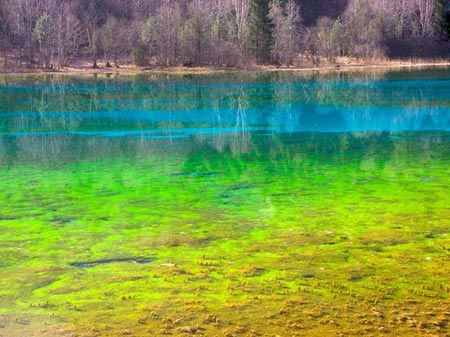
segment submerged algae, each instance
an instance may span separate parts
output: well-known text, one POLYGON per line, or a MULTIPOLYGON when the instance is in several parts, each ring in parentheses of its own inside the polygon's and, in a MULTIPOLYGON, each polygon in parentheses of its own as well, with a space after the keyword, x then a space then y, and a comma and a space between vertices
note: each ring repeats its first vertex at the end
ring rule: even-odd
POLYGON ((403 134, 408 140, 392 140, 389 134, 360 136, 324 134, 299 134, 277 136, 277 146, 257 134, 252 136, 253 152, 243 154, 190 149, 183 161, 175 154, 116 158, 72 163, 50 172, 46 167, 14 167, 3 170, 2 213, 12 218, 2 220, 2 285, 3 329, 22 330, 29 336, 60 334, 59 326, 72 334, 108 336, 162 334, 194 334, 184 327, 195 327, 195 334, 250 335, 315 335, 324 333, 417 335, 448 332, 449 274, 449 178, 445 168, 449 164, 447 133, 403 134), (113 256, 120 260, 136 256, 155 256, 148 264, 100 264, 93 269, 72 270, 67 267, 67 262, 108 260, 113 256), (217 172, 219 168, 228 174, 210 176, 206 179, 190 172, 217 172), (74 220, 54 223, 49 213, 74 220), (30 320, 27 324, 16 323, 10 316, 14 313, 18 318, 30 320), (34 184, 19 184, 22 179, 40 180, 34 184), (338 151, 335 147, 345 138, 347 146, 338 151), (424 155, 423 146, 428 148, 430 155, 424 155), (228 194, 227 203, 223 203, 223 194, 228 194), (47 325, 39 327, 43 319, 47 325))
MULTIPOLYGON (((20 115, 1 123, 0 169, 0 336, 107 336, 200 335, 211 336, 424 335, 450 335, 450 238, 450 175, 450 133, 446 131, 300 132, 295 125, 299 121, 317 131, 312 120, 303 120, 287 107, 306 97, 315 104, 331 101, 354 108, 371 97, 363 82, 358 85, 356 101, 341 88, 352 85, 332 78, 324 84, 314 79, 309 85, 278 83, 275 75, 272 85, 262 82, 247 84, 249 92, 236 89, 231 78, 232 95, 226 97, 221 86, 209 91, 201 78, 195 84, 196 97, 187 83, 166 81, 162 89, 155 83, 135 83, 136 88, 113 86, 111 95, 105 81, 94 91, 82 90, 90 96, 91 112, 75 113, 88 107, 87 101, 62 100, 60 107, 53 97, 48 99, 48 109, 57 114, 59 107, 73 114, 52 120, 43 108, 42 115, 27 118, 18 102, 11 110, 20 115), (157 139, 130 133, 120 136, 109 131, 194 128, 181 138, 157 139), (150 256, 148 263, 98 263, 95 268, 74 268, 73 261, 135 261, 150 256), (136 109, 125 122, 117 111, 109 119, 107 110, 127 105, 131 101, 136 109), (205 106, 192 114, 198 119, 193 125, 179 109, 198 108, 199 101, 205 106), (145 120, 146 114, 164 114, 165 123, 145 120), (152 111, 171 105, 165 94, 176 100, 171 110, 152 111), (216 109, 213 117, 202 116, 211 106, 216 109), (45 133, 15 134, 28 129, 45 133), (95 132, 84 135, 70 132, 84 132, 86 127, 95 132), (261 108, 269 123, 259 120, 261 108), (265 99, 268 89, 276 99, 265 99), (233 130, 222 133, 234 120, 233 130), (284 110, 286 119, 275 117, 284 110), (246 128, 252 124, 263 131, 246 128), (145 105, 149 110, 136 112, 145 105), (221 114, 221 106, 230 108, 221 114)), ((397 92, 393 83, 381 83, 375 91, 383 100, 369 100, 378 106, 407 104, 399 98, 416 91, 417 82, 397 92)), ((450 103, 438 89, 439 103, 431 117, 437 125, 448 117, 442 106, 450 103)), ((416 105, 418 110, 434 99, 426 89, 416 105)), ((333 112, 306 108, 317 116, 334 116, 333 112)), ((418 123, 421 115, 408 110, 406 119, 418 123)), ((61 97, 76 91, 69 85, 61 97)), ((326 123, 325 131, 330 131, 333 123, 326 123)))

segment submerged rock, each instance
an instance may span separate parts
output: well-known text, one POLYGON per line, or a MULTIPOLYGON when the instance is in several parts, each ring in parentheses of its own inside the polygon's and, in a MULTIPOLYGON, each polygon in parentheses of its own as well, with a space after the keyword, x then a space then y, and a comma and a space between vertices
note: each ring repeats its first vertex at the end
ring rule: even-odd
POLYGON ((129 262, 139 264, 144 264, 149 263, 153 260, 150 258, 113 258, 111 259, 105 259, 92 261, 84 262, 73 262, 69 264, 72 266, 77 267, 83 269, 94 267, 100 265, 101 265, 120 262, 129 262))

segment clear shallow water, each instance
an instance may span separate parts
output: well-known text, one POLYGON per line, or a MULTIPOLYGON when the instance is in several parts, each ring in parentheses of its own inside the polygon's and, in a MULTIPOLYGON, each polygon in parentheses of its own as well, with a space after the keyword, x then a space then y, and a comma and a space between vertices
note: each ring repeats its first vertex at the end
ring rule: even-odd
POLYGON ((449 333, 450 177, 450 69, 364 73, 253 73, 210 75, 164 75, 92 77, 3 77, 0 87, 0 332, 2 336, 117 336, 180 335, 269 336, 362 335, 444 335, 449 333))

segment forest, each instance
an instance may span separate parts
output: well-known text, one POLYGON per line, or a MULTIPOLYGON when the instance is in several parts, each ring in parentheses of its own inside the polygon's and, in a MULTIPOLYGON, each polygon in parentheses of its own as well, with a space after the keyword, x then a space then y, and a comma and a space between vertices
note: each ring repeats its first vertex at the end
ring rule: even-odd
POLYGON ((251 65, 272 65, 294 66, 305 60, 316 66, 323 60, 333 62, 340 57, 350 57, 362 60, 378 58, 393 59, 447 59, 450 54, 450 0, 161 0, 0 0, 0 68, 8 69, 25 68, 37 68, 56 69, 84 64, 96 68, 101 64, 106 67, 119 67, 130 64, 145 67, 199 66, 216 67, 245 67, 251 65))

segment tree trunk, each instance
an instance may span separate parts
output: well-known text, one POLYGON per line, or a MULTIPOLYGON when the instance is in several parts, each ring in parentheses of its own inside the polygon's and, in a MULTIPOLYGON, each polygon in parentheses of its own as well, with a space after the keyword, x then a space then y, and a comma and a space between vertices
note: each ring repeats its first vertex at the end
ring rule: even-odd
POLYGON ((97 61, 96 42, 96 34, 95 27, 92 26, 87 28, 88 41, 89 47, 91 53, 93 64, 92 68, 98 68, 97 61))

